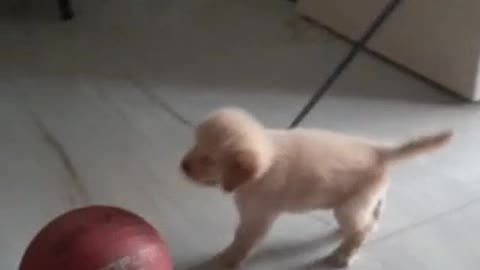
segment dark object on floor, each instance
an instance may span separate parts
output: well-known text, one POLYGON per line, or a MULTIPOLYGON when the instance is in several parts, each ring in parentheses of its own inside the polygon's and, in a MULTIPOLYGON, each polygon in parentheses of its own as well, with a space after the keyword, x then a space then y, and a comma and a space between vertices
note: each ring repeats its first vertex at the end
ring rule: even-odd
POLYGON ((156 230, 141 217, 131 212, 118 208, 106 206, 90 206, 68 212, 56 218, 41 230, 31 242, 24 255, 19 270, 103 270, 126 269, 138 269, 173 270, 173 265, 165 243, 156 230))
POLYGON ((71 2, 70 0, 57 0, 57 3, 60 11, 61 17, 63 20, 67 21, 73 18, 74 16, 74 14, 71 2))

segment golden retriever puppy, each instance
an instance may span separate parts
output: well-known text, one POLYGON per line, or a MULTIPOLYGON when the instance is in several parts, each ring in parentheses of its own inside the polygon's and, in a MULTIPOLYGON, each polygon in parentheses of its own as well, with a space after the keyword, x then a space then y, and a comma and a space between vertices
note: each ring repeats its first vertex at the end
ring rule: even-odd
POLYGON ((195 182, 206 185, 219 185, 224 191, 233 193, 240 220, 233 242, 220 254, 219 259, 223 266, 230 268, 237 267, 247 256, 254 246, 268 231, 272 224, 280 214, 288 212, 300 212, 317 209, 332 209, 339 225, 342 239, 340 245, 324 261, 333 267, 348 267, 360 247, 376 226, 382 210, 382 203, 388 183, 387 171, 389 167, 397 162, 438 148, 446 144, 452 136, 452 131, 447 131, 410 140, 404 143, 390 145, 378 143, 364 139, 326 131, 310 129, 279 130, 266 128, 253 117, 241 109, 231 108, 223 108, 212 113, 196 129, 195 144, 181 162, 181 168, 185 174, 195 182))

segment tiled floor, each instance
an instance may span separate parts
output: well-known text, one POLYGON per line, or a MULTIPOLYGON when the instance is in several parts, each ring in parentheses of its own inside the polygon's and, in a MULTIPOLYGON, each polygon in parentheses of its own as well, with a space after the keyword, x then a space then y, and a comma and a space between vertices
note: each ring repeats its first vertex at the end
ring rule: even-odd
MULTIPOLYGON (((211 109, 224 105, 237 105, 246 107, 270 125, 279 127, 287 125, 313 91, 348 49, 348 45, 317 29, 294 30, 288 25, 293 11, 290 2, 275 0, 136 0, 75 1, 79 17, 68 23, 58 22, 54 1, 10 1, 0 3, 0 177, 0 269, 15 269, 28 242, 37 230, 54 216, 70 208, 93 203, 112 204, 128 208, 144 216, 156 226, 168 241, 177 269, 202 269, 200 263, 220 250, 231 238, 235 220, 230 199, 219 192, 195 187, 186 182, 177 170, 178 160, 191 142, 191 129, 181 121, 195 122, 211 109), (74 168, 66 166, 57 144, 61 145, 74 168)), ((428 129, 452 127, 458 131, 457 139, 446 151, 402 165, 394 173, 382 228, 366 248, 352 269, 445 269, 468 270, 478 268, 480 235, 474 232, 480 225, 480 169, 476 158, 480 150, 480 110, 474 105, 465 104, 369 56, 361 55, 302 125, 328 128, 376 137, 402 137, 428 129)), ((312 263, 333 248, 327 237, 334 226, 327 213, 313 214, 282 218, 259 251, 246 264, 245 269, 317 269, 312 263)))

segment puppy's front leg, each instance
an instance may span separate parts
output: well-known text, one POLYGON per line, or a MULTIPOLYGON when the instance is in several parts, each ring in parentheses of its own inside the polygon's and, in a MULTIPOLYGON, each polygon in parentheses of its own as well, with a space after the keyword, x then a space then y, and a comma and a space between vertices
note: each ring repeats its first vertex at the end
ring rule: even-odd
POLYGON ((258 216, 255 218, 248 217, 250 218, 241 217, 241 221, 238 227, 233 241, 228 248, 226 248, 219 258, 222 266, 229 268, 237 268, 248 255, 252 249, 265 235, 269 230, 276 217, 277 216, 268 216, 258 216))

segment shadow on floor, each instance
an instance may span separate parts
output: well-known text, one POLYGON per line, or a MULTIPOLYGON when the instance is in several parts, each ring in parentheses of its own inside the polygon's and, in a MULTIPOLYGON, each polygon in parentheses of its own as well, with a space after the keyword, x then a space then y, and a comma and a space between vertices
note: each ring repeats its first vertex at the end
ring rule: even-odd
MULTIPOLYGON (((272 262, 280 262, 291 259, 293 257, 301 257, 303 254, 307 253, 330 246, 338 240, 338 231, 334 231, 319 238, 312 239, 306 242, 282 244, 284 245, 267 246, 263 249, 254 252, 250 258, 245 263, 247 267, 271 263, 272 262)), ((194 265, 182 269, 184 270, 209 270, 222 269, 218 266, 215 256, 214 258, 210 258, 200 262, 191 264, 194 265)), ((323 256, 319 252, 319 257, 323 256)), ((305 263, 309 266, 309 261, 305 263)), ((315 263, 315 265, 322 264, 320 263, 315 263)))

